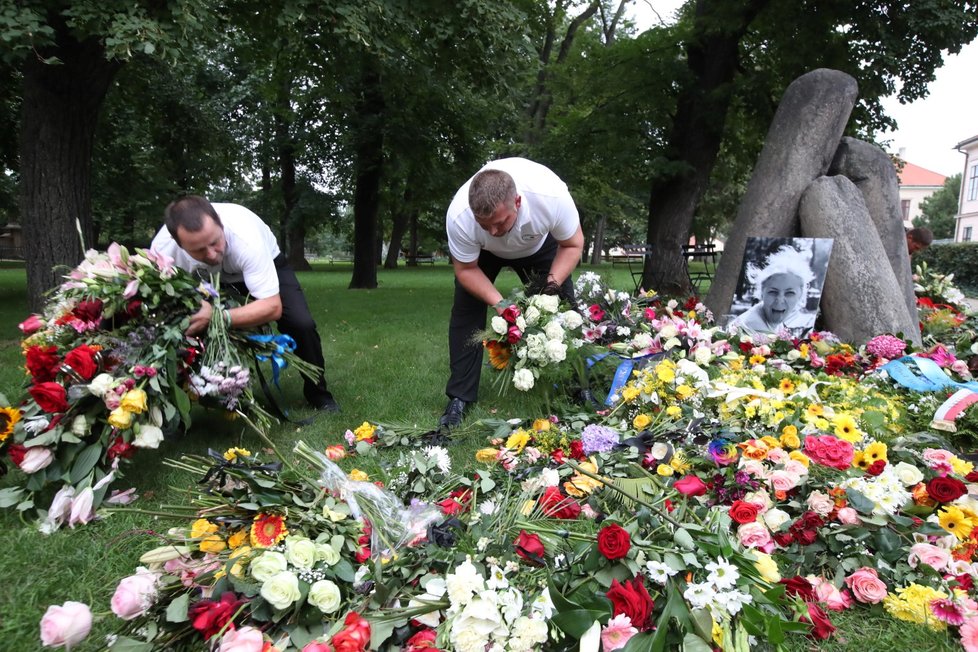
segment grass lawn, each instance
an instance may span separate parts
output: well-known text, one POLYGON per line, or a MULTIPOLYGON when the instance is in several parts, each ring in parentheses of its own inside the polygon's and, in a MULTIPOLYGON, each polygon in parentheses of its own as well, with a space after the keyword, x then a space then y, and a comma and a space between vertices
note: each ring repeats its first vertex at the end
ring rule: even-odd
MULTIPOLYGON (((445 404, 444 387, 448 370, 447 327, 453 288, 451 267, 446 264, 378 271, 379 287, 374 290, 348 290, 351 268, 348 264, 322 265, 300 276, 323 339, 329 384, 342 408, 342 413, 318 415, 310 425, 280 424, 270 434, 281 452, 288 455, 295 440, 303 439, 316 448, 342 441, 343 433, 366 420, 414 425, 434 429, 445 404)), ((118 513, 83 528, 66 528, 47 537, 13 513, 0 513, 0 546, 6 552, 0 559, 0 578, 9 583, 0 595, 0 650, 40 649, 38 623, 47 605, 72 600, 85 602, 104 615, 89 638, 77 650, 104 649, 104 636, 118 620, 109 612, 109 600, 119 579, 132 573, 141 553, 158 545, 155 535, 176 524, 149 514, 118 513)), ((181 488, 192 487, 198 479, 160 464, 163 458, 239 445, 254 450, 263 447, 258 437, 239 424, 211 414, 198 413, 192 431, 177 441, 166 441, 158 451, 140 451, 114 486, 120 490, 134 485, 141 496, 135 507, 150 511, 181 500, 181 488)), ((947 635, 900 623, 882 614, 860 609, 832 617, 841 632, 831 641, 817 645, 799 638, 792 650, 960 649, 947 635)), ((26 318, 25 278, 23 268, 0 268, 0 390, 15 403, 23 391, 24 370, 16 324, 26 318)), ((544 406, 513 391, 502 397, 488 384, 488 372, 484 377, 481 400, 471 409, 469 423, 481 417, 543 417, 544 406)), ((286 374, 279 400, 296 417, 308 417, 298 380, 286 374)), ((485 443, 480 434, 457 439, 450 448, 456 465, 469 465, 474 450, 485 443)), ((632 288, 627 269, 603 266, 597 269, 620 288, 632 288)), ((496 284, 504 294, 519 283, 515 275, 507 271, 496 284)), ((349 467, 374 461, 355 458, 346 460, 349 467)))

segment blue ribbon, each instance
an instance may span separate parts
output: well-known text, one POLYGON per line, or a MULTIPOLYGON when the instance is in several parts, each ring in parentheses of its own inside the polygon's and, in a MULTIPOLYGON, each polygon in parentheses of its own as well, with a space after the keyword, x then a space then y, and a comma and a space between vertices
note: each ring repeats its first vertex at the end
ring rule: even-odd
POLYGON ((897 384, 916 392, 933 392, 943 390, 951 387, 969 389, 978 393, 978 382, 973 381, 964 383, 952 380, 937 363, 928 358, 912 356, 905 356, 899 359, 894 360, 881 367, 897 384), (916 374, 911 368, 910 363, 914 363, 921 374, 916 374))
POLYGON ((262 353, 256 354, 256 358, 260 363, 270 359, 272 364, 273 380, 274 384, 279 388, 279 377, 280 371, 289 365, 283 354, 294 351, 297 345, 295 341, 291 336, 284 334, 277 335, 248 335, 249 339, 258 343, 264 344, 273 343, 275 348, 269 353, 262 353))
MULTIPOLYGON (((621 359, 615 371, 611 385, 604 404, 610 407, 614 404, 614 397, 627 383, 637 362, 648 358, 657 357, 661 357, 665 354, 660 353, 656 354, 647 354, 636 358, 619 356, 621 359)), ((607 352, 590 356, 586 361, 589 368, 609 355, 607 352)))

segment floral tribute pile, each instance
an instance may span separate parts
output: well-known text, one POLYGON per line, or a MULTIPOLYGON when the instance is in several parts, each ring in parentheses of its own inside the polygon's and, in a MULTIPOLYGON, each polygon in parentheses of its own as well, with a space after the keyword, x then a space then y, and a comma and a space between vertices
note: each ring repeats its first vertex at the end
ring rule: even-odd
MULTIPOLYGON (((665 353, 655 364, 635 365, 609 409, 484 423, 488 443, 460 473, 446 449, 368 422, 347 433, 346 442, 317 452, 300 443, 293 456, 271 455, 268 460, 239 448, 171 463, 203 479, 164 545, 143 555, 134 574, 120 581, 110 607, 121 620, 114 642, 128 650, 325 651, 401 650, 405 652, 571 650, 779 650, 790 637, 831 638, 833 612, 868 609, 956 636, 966 651, 978 650, 978 469, 957 446, 973 435, 965 415, 953 435, 929 427, 936 408, 946 398, 907 390, 885 371, 892 360, 926 356, 956 382, 970 381, 974 318, 962 312, 956 343, 936 342, 924 323, 925 349, 916 351, 897 335, 881 335, 857 350, 822 332, 803 340, 725 332, 713 325, 702 305, 651 300, 625 302, 605 291, 583 308, 582 336, 630 358, 665 353), (381 446, 405 442, 394 459, 375 456, 381 446), (620 304, 615 313, 595 299, 601 295, 620 304), (339 470, 351 463, 378 471, 339 470)), ((41 624, 42 642, 52 646, 81 641, 90 629, 91 610, 79 602, 50 607, 41 624)))
POLYGON ((47 301, 43 314, 32 315, 20 324, 27 381, 26 397, 15 406, 0 396, 0 471, 6 472, 8 459, 22 480, 0 491, 0 506, 38 514, 43 531, 89 523, 100 503, 127 503, 133 499, 132 491, 109 490, 112 482, 122 474, 121 464, 133 457, 138 449, 156 449, 165 435, 189 426, 193 401, 245 416, 251 424, 263 425, 269 419, 251 393, 251 377, 257 368, 256 356, 273 356, 282 364, 296 360, 285 345, 228 332, 220 320, 214 320, 206 338, 190 338, 184 335, 189 316, 198 310, 204 297, 220 308, 223 300, 211 283, 201 283, 154 251, 129 250, 114 243, 106 252, 88 251, 83 262, 69 273, 47 301))

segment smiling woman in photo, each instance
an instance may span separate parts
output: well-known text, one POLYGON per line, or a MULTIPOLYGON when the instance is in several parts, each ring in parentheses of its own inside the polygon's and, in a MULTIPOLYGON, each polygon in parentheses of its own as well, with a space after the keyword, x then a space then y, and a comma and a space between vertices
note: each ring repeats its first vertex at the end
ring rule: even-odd
POLYGON ((801 336, 813 327, 813 316, 805 310, 809 287, 815 276, 806 258, 811 255, 786 244, 767 257, 763 267, 747 264, 746 277, 752 289, 756 302, 751 308, 736 317, 729 325, 748 331, 774 333, 783 328, 795 336, 801 336))

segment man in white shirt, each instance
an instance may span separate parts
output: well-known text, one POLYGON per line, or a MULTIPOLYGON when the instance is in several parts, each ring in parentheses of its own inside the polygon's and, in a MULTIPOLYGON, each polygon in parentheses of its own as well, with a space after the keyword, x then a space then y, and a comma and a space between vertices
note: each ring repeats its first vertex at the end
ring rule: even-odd
MULTIPOLYGON (((271 230, 255 213, 240 205, 225 203, 212 204, 203 197, 188 195, 171 203, 165 210, 164 225, 153 240, 151 249, 172 256, 177 266, 206 280, 219 272, 222 287, 233 286, 253 298, 249 303, 230 309, 224 317, 234 328, 250 328, 276 321, 279 331, 295 339, 297 357, 322 369, 324 365, 320 336, 297 277, 282 253, 271 230)), ((315 409, 338 412, 339 407, 326 385, 324 373, 316 379, 304 379, 304 396, 315 409)), ((203 301, 201 309, 191 317, 188 336, 205 333, 214 313, 211 304, 203 301)))
POLYGON ((573 296, 571 274, 581 258, 584 243, 578 212, 565 183, 553 172, 544 166, 523 158, 509 158, 490 162, 458 190, 446 214, 446 228, 456 279, 449 333, 451 375, 446 387, 449 403, 440 421, 443 426, 454 427, 460 424, 466 407, 477 399, 483 352, 473 336, 486 327, 486 306, 492 306, 501 314, 503 297, 493 284, 502 267, 510 266, 525 284, 536 290, 573 296))

